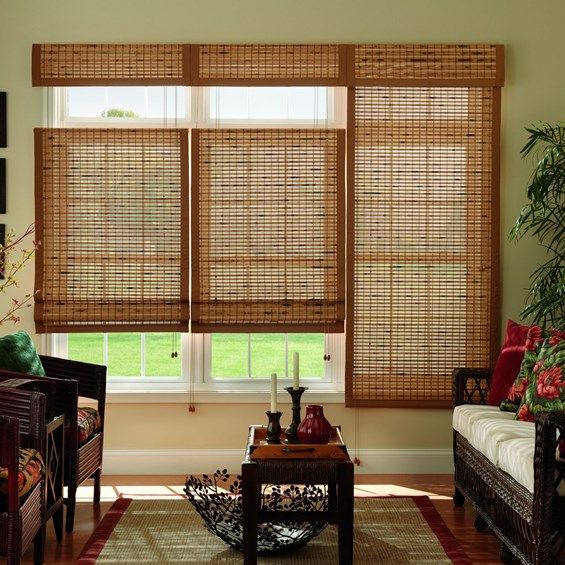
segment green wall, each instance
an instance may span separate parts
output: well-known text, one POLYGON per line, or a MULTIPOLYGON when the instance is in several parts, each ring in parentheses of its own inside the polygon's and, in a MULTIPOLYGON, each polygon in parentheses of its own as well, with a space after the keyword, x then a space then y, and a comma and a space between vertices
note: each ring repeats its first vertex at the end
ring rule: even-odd
MULTIPOLYGON (((503 90, 502 117, 501 236, 501 327, 509 316, 517 319, 529 275, 541 252, 531 239, 516 246, 505 238, 523 202, 531 163, 522 162, 518 153, 525 141, 524 126, 538 120, 555 121, 562 118, 565 87, 562 28, 565 17, 564 0, 427 0, 259 0, 49 0, 0 0, 0 90, 8 91, 8 149, 0 149, 0 156, 8 159, 8 212, 0 221, 19 231, 33 220, 33 128, 43 124, 43 90, 31 87, 31 45, 35 42, 171 42, 206 43, 223 42, 274 43, 281 42, 484 43, 506 44, 506 85, 503 90)), ((361 410, 361 447, 425 447, 446 448, 450 447, 449 411, 361 410)), ((134 448, 120 424, 127 417, 129 424, 142 423, 156 406, 147 411, 140 405, 110 405, 107 447, 118 449, 134 448)), ((164 428, 194 429, 188 417, 201 418, 197 426, 221 417, 222 405, 205 405, 198 416, 188 416, 184 407, 170 408, 160 416, 164 428)), ((208 437, 174 432, 165 442, 167 447, 240 447, 239 435, 208 437)), ((229 410, 232 421, 240 414, 240 429, 249 423, 249 409, 260 418, 262 405, 239 411, 229 410)), ((352 425, 351 411, 337 406, 331 408, 335 418, 352 425)), ((142 447, 163 447, 163 434, 151 433, 142 447)), ((33 269, 28 269, 21 278, 22 293, 33 287, 33 269)), ((33 332, 32 311, 23 313, 21 327, 33 332)), ((6 298, 0 296, 0 308, 4 308, 6 298)), ((4 334, 12 328, 2 328, 4 334)))

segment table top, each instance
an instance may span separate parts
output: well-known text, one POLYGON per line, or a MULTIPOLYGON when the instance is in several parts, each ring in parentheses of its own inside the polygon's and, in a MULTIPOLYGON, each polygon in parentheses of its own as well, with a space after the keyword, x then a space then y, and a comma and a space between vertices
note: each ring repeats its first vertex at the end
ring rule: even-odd
POLYGON ((339 427, 333 427, 331 435, 327 444, 285 444, 284 430, 281 436, 281 444, 268 444, 266 441, 266 426, 253 425, 249 427, 249 432, 246 453, 246 461, 253 461, 258 462, 276 459, 283 460, 317 459, 324 460, 348 461, 349 457, 346 445, 344 441, 339 427))

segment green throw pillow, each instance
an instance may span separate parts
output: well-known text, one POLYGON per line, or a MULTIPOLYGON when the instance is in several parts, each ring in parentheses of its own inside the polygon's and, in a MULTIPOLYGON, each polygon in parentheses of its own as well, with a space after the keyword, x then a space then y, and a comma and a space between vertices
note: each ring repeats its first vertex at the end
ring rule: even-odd
POLYGON ((17 333, 0 338, 0 369, 39 376, 45 376, 46 374, 31 338, 25 331, 18 331, 17 333))
POLYGON ((565 338, 555 334, 544 342, 537 359, 517 413, 517 419, 525 421, 534 421, 535 415, 541 412, 565 411, 565 338))

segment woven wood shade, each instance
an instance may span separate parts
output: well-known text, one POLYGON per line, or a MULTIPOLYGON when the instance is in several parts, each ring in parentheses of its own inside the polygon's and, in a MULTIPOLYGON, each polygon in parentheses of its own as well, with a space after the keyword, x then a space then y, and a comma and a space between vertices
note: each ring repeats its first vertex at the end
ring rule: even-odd
POLYGON ((217 86, 228 85, 249 85, 253 86, 270 85, 294 86, 301 85, 346 85, 346 46, 332 45, 219 45, 192 45, 192 84, 217 86))
POLYGON ((343 332, 344 306, 344 186, 345 131, 319 129, 239 130, 195 130, 192 139, 192 329, 196 332, 230 331, 235 332, 343 332))
POLYGON ((350 142, 355 145, 348 162, 350 178, 348 209, 348 317, 346 353, 346 399, 349 406, 404 405, 442 406, 451 404, 451 372, 456 366, 488 367, 496 340, 497 242, 497 145, 499 88, 428 88, 358 87, 350 91, 350 142))
POLYGON ((130 85, 189 85, 190 64, 189 59, 189 46, 176 44, 35 44, 32 50, 32 86, 130 85))
POLYGON ((35 133, 36 155, 36 211, 38 238, 41 242, 36 258, 36 296, 35 317, 37 332, 119 331, 186 331, 189 317, 188 288, 188 131, 173 129, 37 129, 35 133))
POLYGON ((353 59, 350 65, 351 73, 348 83, 357 85, 420 86, 440 85, 487 86, 502 86, 504 78, 503 45, 397 45, 375 44, 351 46, 353 59))

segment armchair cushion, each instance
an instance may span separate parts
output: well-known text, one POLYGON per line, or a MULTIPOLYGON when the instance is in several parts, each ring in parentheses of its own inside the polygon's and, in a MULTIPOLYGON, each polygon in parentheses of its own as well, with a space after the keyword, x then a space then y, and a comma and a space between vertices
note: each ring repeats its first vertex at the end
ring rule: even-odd
POLYGON ((15 333, 0 338, 0 369, 16 372, 40 376, 45 376, 46 374, 31 338, 25 331, 19 331, 15 333))
MULTIPOLYGON (((18 492, 20 497, 26 495, 41 479, 44 466, 43 460, 39 452, 31 448, 20 448, 19 452, 18 475, 18 492)), ((8 484, 8 469, 0 466, 0 505, 4 505, 6 501, 6 495, 8 484)))
POLYGON ((90 407, 78 407, 78 440, 79 444, 86 442, 94 433, 101 429, 101 420, 99 412, 95 409, 90 407))

